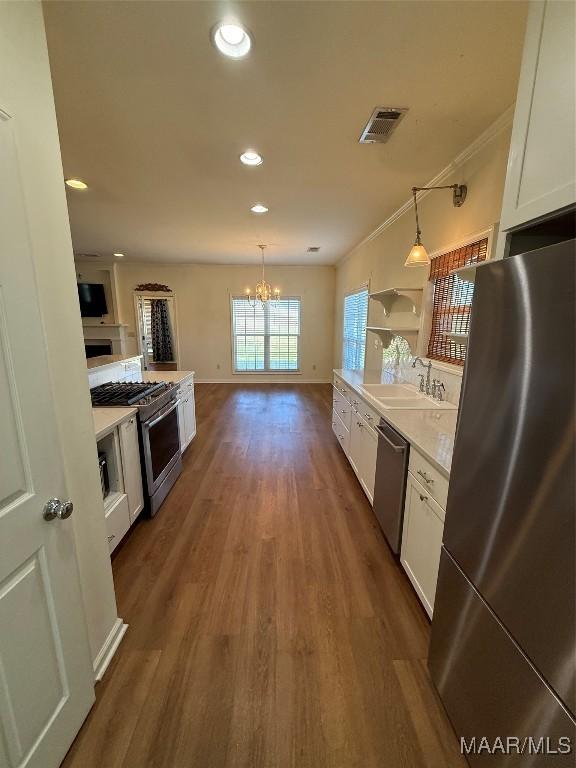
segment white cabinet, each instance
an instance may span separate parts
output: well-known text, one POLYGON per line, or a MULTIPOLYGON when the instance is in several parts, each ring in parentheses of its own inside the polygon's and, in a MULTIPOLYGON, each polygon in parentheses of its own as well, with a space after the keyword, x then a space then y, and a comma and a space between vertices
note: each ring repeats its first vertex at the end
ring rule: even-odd
POLYGON ((360 463, 360 469, 359 480, 371 504, 373 503, 378 442, 377 432, 367 425, 363 429, 360 463))
POLYGON ((340 444, 345 454, 349 456, 350 433, 348 429, 341 420, 336 410, 334 408, 332 416, 332 429, 340 444))
POLYGON ((133 523, 143 508, 144 504, 138 435, 137 418, 133 416, 121 424, 119 428, 121 453, 125 493, 127 493, 130 522, 133 523))
POLYGON ((110 554, 113 552, 129 529, 131 524, 128 506, 128 498, 126 494, 115 494, 110 503, 105 506, 105 515, 106 527, 109 550, 110 554))
POLYGON ((103 501, 109 550, 112 553, 136 519, 144 507, 144 500, 139 446, 137 417, 134 412, 119 423, 112 425, 104 433, 98 433, 97 443, 98 455, 103 454, 106 459, 106 469, 108 477, 108 492, 103 501))
POLYGON ((363 436, 362 431, 363 426, 360 418, 357 413, 353 411, 351 416, 349 448, 348 457, 353 469, 358 477, 360 473, 360 468, 363 436))
POLYGON ((194 397, 194 386, 193 379, 189 378, 180 383, 178 390, 178 397, 179 401, 178 410, 178 414, 180 437, 180 447, 182 452, 186 449, 196 434, 195 404, 194 397))
POLYGON ((574 2, 538 1, 530 5, 518 90, 500 226, 501 231, 510 229, 574 203, 576 199, 575 84, 575 6, 574 2))
POLYGON ((409 472, 407 481, 401 553, 401 562, 428 615, 432 618, 440 557, 444 523, 444 511, 434 500, 428 490, 409 472))
POLYGON ((373 504, 377 449, 377 434, 357 410, 352 410, 350 433, 350 445, 348 457, 361 485, 369 500, 373 504))
POLYGON ((334 375, 333 388, 333 403, 332 428, 357 476, 360 483, 371 504, 373 503, 378 439, 373 426, 378 423, 378 414, 360 398, 355 391, 347 387, 340 378, 334 375))

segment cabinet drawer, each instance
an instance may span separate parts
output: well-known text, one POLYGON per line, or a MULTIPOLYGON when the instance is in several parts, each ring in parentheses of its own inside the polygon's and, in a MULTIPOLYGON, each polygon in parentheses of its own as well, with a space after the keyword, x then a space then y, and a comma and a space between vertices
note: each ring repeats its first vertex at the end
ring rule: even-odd
POLYGON ((344 396, 335 388, 333 390, 333 410, 336 412, 346 428, 350 429, 351 406, 344 396))
POLYGON ((349 400, 354 393, 352 389, 344 382, 335 375, 333 381, 333 386, 345 399, 349 400))
POLYGON ((114 500, 106 510, 105 515, 106 527, 109 549, 111 554, 115 548, 120 542, 130 527, 130 516, 129 511, 128 498, 126 494, 119 494, 117 499, 114 500))
POLYGON ((335 410, 333 410, 332 419, 332 427, 333 431, 340 443, 342 448, 346 454, 348 454, 349 448, 350 433, 348 428, 344 424, 335 410))
POLYGON ((356 411, 362 418, 364 422, 374 429, 379 422, 380 418, 379 414, 372 408, 363 401, 357 395, 352 402, 358 404, 354 406, 356 411))
POLYGON ((180 398, 184 397, 184 398, 193 393, 194 387, 193 381, 187 380, 188 381, 181 382, 178 386, 178 397, 180 398))
POLYGON ((424 487, 409 474, 407 484, 401 552, 401 562, 429 616, 432 617, 439 565, 444 524, 440 516, 441 510, 438 504, 433 500, 424 487))
POLYGON ((438 503, 442 508, 441 520, 444 520, 444 512, 447 502, 449 480, 445 477, 422 456, 418 453, 416 449, 412 448, 410 453, 409 466, 409 470, 420 483, 425 487, 427 491, 438 503))

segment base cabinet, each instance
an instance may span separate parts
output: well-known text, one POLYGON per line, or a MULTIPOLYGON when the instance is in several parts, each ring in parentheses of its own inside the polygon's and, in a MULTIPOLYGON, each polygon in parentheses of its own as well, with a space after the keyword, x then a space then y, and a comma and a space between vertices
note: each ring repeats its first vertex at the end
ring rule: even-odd
POLYGON ((441 507, 436 503, 427 489, 409 472, 407 480, 401 555, 401 562, 429 616, 432 617, 438 574, 444 523, 443 524, 444 513, 441 507))
POLYGON ((144 507, 144 502, 138 436, 137 418, 134 416, 122 423, 119 428, 122 463, 125 493, 127 494, 130 519, 133 523, 144 507))
POLYGON ((108 478, 108 492, 103 500, 109 550, 111 554, 144 508, 144 502, 140 456, 137 416, 132 415, 97 439, 98 453, 105 455, 108 478))
MULTIPOLYGON (((349 393, 344 386, 335 384, 333 394, 333 404, 332 427, 367 497, 372 505, 374 491, 377 453, 377 434, 371 425, 377 421, 376 414, 366 405, 362 403, 357 399, 348 400, 349 393)), ((357 397, 353 392, 353 398, 357 397)))
POLYGON ((106 527, 109 550, 111 555, 129 529, 131 524, 128 503, 128 498, 126 494, 118 494, 109 505, 105 506, 105 515, 106 527))
POLYGON ((361 451, 360 470, 359 479, 364 490, 371 503, 373 503, 375 480, 378 440, 377 434, 370 426, 365 426, 363 433, 363 439, 361 451))
POLYGON ((349 431, 340 418, 335 408, 332 415, 332 428, 336 437, 339 441, 344 452, 348 457, 349 451, 350 432, 349 431))
POLYGON ((178 390, 178 397, 179 401, 178 410, 178 414, 180 437, 180 448, 182 453, 186 449, 196 434, 195 404, 194 397, 194 387, 193 380, 189 379, 181 383, 178 390))

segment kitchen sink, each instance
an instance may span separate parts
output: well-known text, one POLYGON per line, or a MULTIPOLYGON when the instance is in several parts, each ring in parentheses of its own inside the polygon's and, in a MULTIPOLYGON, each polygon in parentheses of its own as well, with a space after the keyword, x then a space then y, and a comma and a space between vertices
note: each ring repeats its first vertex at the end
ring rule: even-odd
POLYGON ((379 404, 386 409, 444 409, 451 410, 457 407, 444 401, 440 402, 434 400, 426 396, 417 394, 411 397, 377 397, 379 404))
POLYGON ((380 399, 382 397, 408 397, 414 394, 414 390, 408 386, 396 384, 366 384, 362 387, 372 396, 380 399))

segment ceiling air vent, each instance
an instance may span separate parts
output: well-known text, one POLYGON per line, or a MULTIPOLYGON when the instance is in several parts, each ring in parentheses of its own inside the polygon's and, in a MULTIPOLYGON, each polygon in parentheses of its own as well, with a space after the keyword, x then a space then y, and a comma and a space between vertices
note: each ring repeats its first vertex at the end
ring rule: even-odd
POLYGON ((320 246, 311 246, 307 248, 307 252, 310 253, 318 253, 320 250, 320 246))
POLYGON ((386 143, 397 126, 401 121, 408 109, 406 108, 399 108, 377 107, 373 112, 359 139, 359 143, 386 143))

